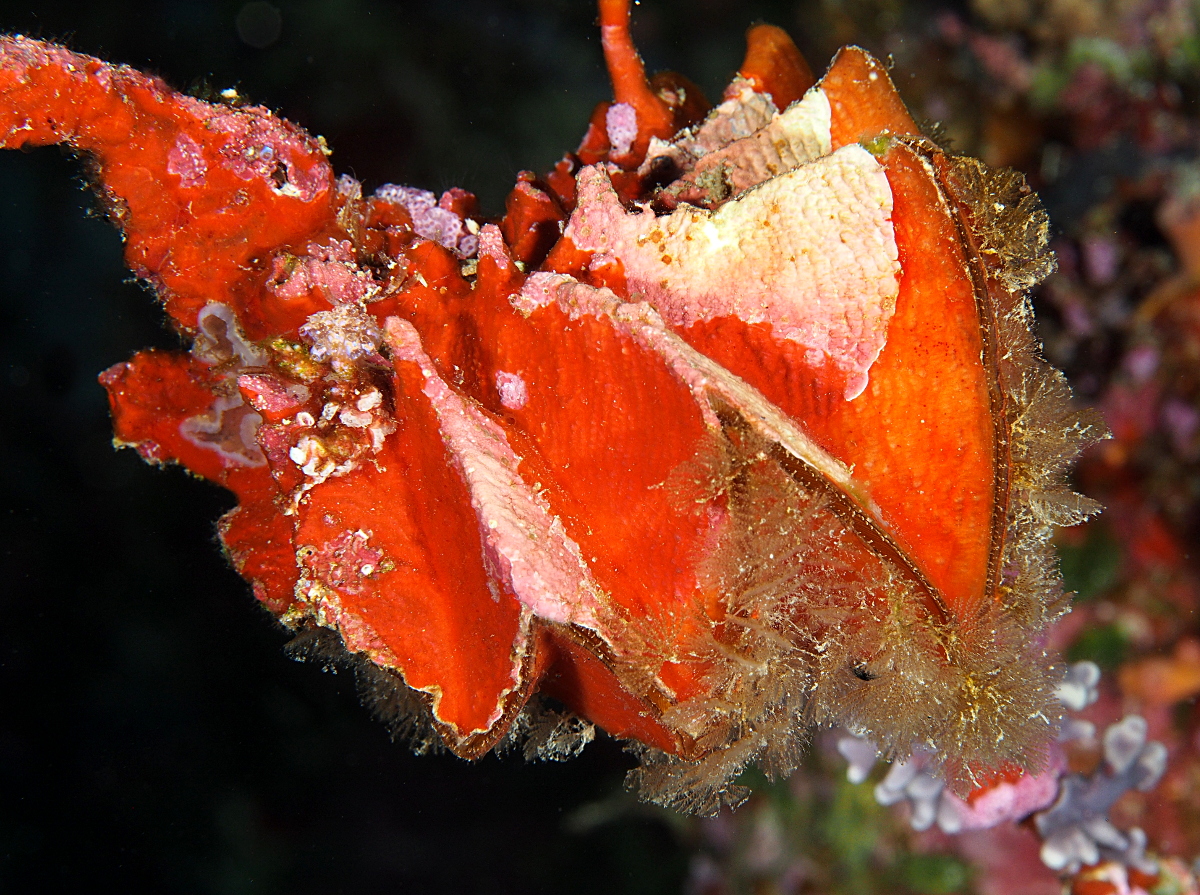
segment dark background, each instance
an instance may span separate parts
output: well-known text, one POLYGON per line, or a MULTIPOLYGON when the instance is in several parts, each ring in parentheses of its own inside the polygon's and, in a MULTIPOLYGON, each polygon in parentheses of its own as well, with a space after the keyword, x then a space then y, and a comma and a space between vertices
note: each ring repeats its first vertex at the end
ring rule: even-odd
MULTIPOLYGON (((468 764, 448 756, 414 757, 359 706, 352 678, 292 662, 282 652, 286 637, 221 557, 212 524, 232 503, 225 493, 176 469, 153 470, 130 451, 113 452, 105 399, 95 375, 143 346, 176 344, 150 294, 124 270, 119 235, 98 213, 77 159, 51 148, 0 157, 0 891, 552 893, 680 891, 693 835, 688 824, 638 806, 619 787, 629 760, 611 740, 596 743, 567 765, 527 765, 516 756, 468 764)), ((456 185, 475 190, 496 214, 518 168, 545 169, 582 136, 592 104, 608 97, 592 5, 586 0, 466 0, 462 2, 279 2, 279 23, 255 18, 241 2, 0 3, 0 29, 65 41, 74 49, 158 73, 176 87, 204 95, 230 86, 329 139, 336 168, 361 178, 369 190, 388 180, 437 190, 456 185)), ((741 58, 743 30, 758 19, 790 28, 818 70, 838 44, 853 39, 886 56, 881 36, 923 8, 875 2, 776 3, 723 0, 646 0, 635 12, 637 39, 650 68, 683 70, 716 98, 741 58)))

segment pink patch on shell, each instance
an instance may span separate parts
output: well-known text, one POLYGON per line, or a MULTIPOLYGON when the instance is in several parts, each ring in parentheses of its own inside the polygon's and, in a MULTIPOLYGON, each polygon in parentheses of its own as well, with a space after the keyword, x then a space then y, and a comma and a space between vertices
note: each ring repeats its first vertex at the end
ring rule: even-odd
POLYGON ((202 148, 188 134, 180 132, 169 152, 167 168, 168 172, 179 177, 181 187, 191 188, 203 185, 207 169, 202 148))
POLYGON ((623 103, 616 103, 608 108, 605 119, 607 135, 614 155, 624 155, 629 152, 633 142, 637 136, 637 114, 633 106, 623 103))

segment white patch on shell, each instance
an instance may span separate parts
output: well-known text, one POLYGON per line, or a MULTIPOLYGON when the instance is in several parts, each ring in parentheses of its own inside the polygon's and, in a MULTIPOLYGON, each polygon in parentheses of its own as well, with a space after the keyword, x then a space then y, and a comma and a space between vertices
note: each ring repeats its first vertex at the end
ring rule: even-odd
POLYGON ((585 167, 578 177, 579 202, 564 233, 578 248, 596 253, 593 264, 619 258, 632 296, 645 299, 674 327, 686 327, 715 318, 736 317, 748 324, 767 323, 778 338, 793 341, 826 358, 848 378, 844 397, 850 401, 864 390, 868 371, 883 348, 899 290, 900 265, 892 220, 892 195, 884 170, 871 154, 855 144, 773 178, 713 211, 684 205, 668 216, 625 211, 603 168, 585 167))
POLYGON ((186 419, 180 425, 180 432, 193 444, 216 451, 224 458, 238 465, 256 467, 266 464, 266 458, 256 441, 258 428, 263 418, 244 402, 240 394, 231 395, 217 396, 209 411, 186 419))
POLYGON ((192 350, 194 356, 213 365, 232 363, 236 369, 262 367, 267 364, 267 355, 255 345, 244 338, 232 309, 222 303, 210 302, 198 312, 196 324, 197 331, 192 350))
POLYGON ((359 397, 355 404, 358 411, 367 412, 379 407, 382 403, 382 393, 375 389, 373 389, 359 397))
POLYGON ((256 441, 262 418, 233 387, 240 372, 248 368, 261 368, 267 364, 267 355, 243 337, 232 309, 223 304, 214 302, 204 306, 198 313, 192 355, 210 365, 224 367, 228 384, 217 389, 228 389, 226 394, 217 394, 209 410, 183 420, 179 428, 184 437, 196 445, 216 451, 225 459, 239 465, 256 467, 266 464, 266 458, 256 441))
POLYGON ((524 407, 528 400, 528 391, 524 379, 518 374, 502 371, 498 371, 495 376, 497 388, 502 406, 510 410, 518 410, 524 407))

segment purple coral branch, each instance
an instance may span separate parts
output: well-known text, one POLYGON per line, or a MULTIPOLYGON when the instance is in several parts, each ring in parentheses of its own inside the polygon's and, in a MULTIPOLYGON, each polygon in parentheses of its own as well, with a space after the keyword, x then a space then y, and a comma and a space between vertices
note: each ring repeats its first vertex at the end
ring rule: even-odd
POLYGON ((1145 834, 1136 827, 1127 834, 1116 829, 1107 819, 1108 811, 1124 793, 1132 789, 1149 791, 1165 773, 1167 753, 1164 744, 1146 741, 1147 724, 1140 716, 1130 715, 1107 729, 1104 736, 1105 766, 1088 776, 1073 773, 1062 780, 1055 805, 1035 816, 1035 825, 1044 841, 1041 851, 1042 862, 1053 869, 1075 874, 1083 865, 1093 864, 1102 859, 1116 861, 1150 874, 1158 866, 1144 856, 1145 834))

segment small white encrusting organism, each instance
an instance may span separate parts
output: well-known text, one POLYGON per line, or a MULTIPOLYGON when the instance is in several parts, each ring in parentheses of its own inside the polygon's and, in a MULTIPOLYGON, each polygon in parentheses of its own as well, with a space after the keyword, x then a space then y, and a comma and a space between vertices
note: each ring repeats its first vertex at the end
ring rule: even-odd
POLYGON ((336 374, 347 375, 354 371, 359 361, 378 354, 384 335, 375 320, 357 304, 339 305, 332 310, 314 313, 301 328, 300 335, 311 345, 310 352, 314 361, 331 364, 336 374))
POLYGON ((215 388, 216 396, 210 408, 205 412, 188 418, 180 426, 181 433, 191 442, 216 451, 228 460, 240 465, 255 467, 264 465, 267 461, 257 442, 257 433, 263 417, 246 404, 236 387, 237 375, 245 370, 263 367, 267 362, 266 355, 254 344, 244 338, 233 310, 224 304, 209 302, 197 314, 196 335, 192 352, 195 357, 222 372, 224 378, 215 388))
POLYGON ((267 363, 267 355, 243 336, 240 326, 232 309, 222 303, 210 302, 198 312, 196 324, 196 334, 192 351, 193 355, 206 362, 223 368, 230 367, 238 369, 264 367, 267 363))
POLYGON ((528 401, 528 389, 524 379, 519 374, 505 371, 498 371, 495 375, 497 391, 499 395, 502 406, 510 410, 521 410, 528 401))

